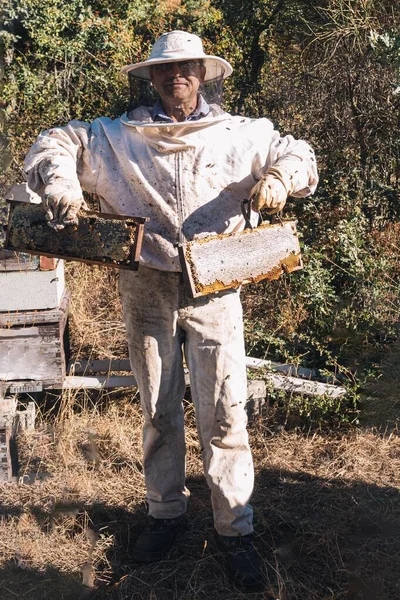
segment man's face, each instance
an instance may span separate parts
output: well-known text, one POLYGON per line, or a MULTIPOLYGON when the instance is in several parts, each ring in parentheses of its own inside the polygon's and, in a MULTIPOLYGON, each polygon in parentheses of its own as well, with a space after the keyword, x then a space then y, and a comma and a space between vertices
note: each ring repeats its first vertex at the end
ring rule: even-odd
POLYGON ((197 101, 197 97, 199 86, 203 83, 205 74, 205 67, 198 61, 195 60, 191 61, 183 61, 171 63, 164 63, 152 66, 150 70, 151 80, 161 99, 165 105, 193 103, 195 108, 197 101))

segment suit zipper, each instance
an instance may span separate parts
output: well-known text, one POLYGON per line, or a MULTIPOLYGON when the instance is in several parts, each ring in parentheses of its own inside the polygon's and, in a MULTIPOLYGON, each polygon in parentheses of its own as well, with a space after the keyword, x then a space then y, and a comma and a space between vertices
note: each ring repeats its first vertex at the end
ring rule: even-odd
MULTIPOLYGON (((181 185, 182 165, 182 153, 178 152, 175 155, 175 170, 176 190, 177 208, 179 227, 177 244, 180 245, 186 241, 183 231, 184 214, 183 205, 183 198, 181 185)), ((179 309, 184 308, 188 302, 186 290, 181 277, 179 286, 178 301, 179 309)))
POLYGON ((175 155, 175 167, 176 189, 177 207, 179 226, 178 241, 177 239, 178 244, 183 244, 186 240, 183 231, 184 214, 183 205, 181 184, 182 166, 182 153, 178 151, 175 155))

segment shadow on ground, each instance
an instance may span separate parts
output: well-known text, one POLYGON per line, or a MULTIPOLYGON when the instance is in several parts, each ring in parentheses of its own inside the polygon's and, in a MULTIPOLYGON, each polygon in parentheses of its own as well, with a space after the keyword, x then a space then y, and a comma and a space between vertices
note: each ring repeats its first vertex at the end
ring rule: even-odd
MULTIPOLYGON (((400 597, 399 565, 400 547, 400 499, 398 489, 340 480, 328 480, 298 472, 263 470, 257 474, 253 506, 255 510, 256 543, 263 560, 269 582, 266 594, 252 595, 254 599, 305 600, 393 600, 400 597)), ((132 513, 112 506, 94 505, 80 508, 76 518, 87 524, 93 540, 109 536, 113 541, 105 555, 96 558, 95 543, 83 571, 86 582, 91 583, 91 574, 86 571, 93 568, 94 588, 82 586, 82 573, 64 574, 49 566, 40 572, 21 562, 16 552, 15 560, 7 563, 0 573, 0 600, 28 599, 33 600, 142 600, 234 600, 246 597, 233 589, 225 577, 222 559, 214 547, 212 536, 213 530, 208 488, 202 478, 193 478, 187 482, 192 494, 189 512, 190 528, 178 542, 166 560, 156 564, 146 565, 134 564, 130 559, 130 547, 146 519, 143 507, 132 513)), ((17 519, 24 510, 0 505, 1 516, 17 519)), ((31 512, 43 527, 48 527, 48 517, 36 509, 31 512)))
POLYGON ((388 346, 386 354, 380 366, 380 375, 366 387, 362 394, 361 403, 361 415, 360 420, 362 425, 375 427, 380 430, 387 431, 398 430, 400 423, 400 339, 388 346))

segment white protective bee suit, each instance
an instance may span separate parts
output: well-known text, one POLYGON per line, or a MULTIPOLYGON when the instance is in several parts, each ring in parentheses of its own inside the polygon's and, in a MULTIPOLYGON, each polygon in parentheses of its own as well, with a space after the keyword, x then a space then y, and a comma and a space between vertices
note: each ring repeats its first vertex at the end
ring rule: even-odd
POLYGON ((150 515, 159 518, 177 517, 185 512, 189 493, 185 486, 185 449, 182 401, 185 387, 182 363, 182 345, 190 372, 191 387, 206 478, 211 491, 215 528, 219 534, 229 536, 245 535, 252 531, 252 511, 249 502, 253 487, 253 469, 246 428, 246 376, 241 303, 237 289, 195 299, 188 298, 181 276, 177 244, 195 237, 244 229, 240 202, 248 197, 256 181, 272 166, 284 167, 292 178, 292 196, 303 197, 313 193, 318 180, 314 153, 308 144, 289 136, 281 137, 269 120, 231 116, 215 106, 209 115, 197 121, 171 124, 152 122, 149 108, 141 107, 119 119, 100 118, 90 123, 73 121, 64 127, 50 129, 41 134, 26 159, 25 169, 29 187, 40 195, 51 182, 99 195, 103 212, 147 217, 139 272, 120 271, 120 285, 132 370, 138 382, 145 419, 144 434, 144 466, 150 515))

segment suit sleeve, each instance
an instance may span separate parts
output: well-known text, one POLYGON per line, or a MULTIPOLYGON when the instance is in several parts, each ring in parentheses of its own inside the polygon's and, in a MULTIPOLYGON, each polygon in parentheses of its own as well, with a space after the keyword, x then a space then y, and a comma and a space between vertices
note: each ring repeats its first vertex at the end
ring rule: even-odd
POLYGON ((318 173, 315 154, 311 146, 305 141, 295 139, 292 135, 280 136, 279 132, 273 128, 272 123, 266 119, 260 119, 264 126, 259 125, 257 137, 257 145, 259 149, 256 160, 257 167, 253 171, 253 175, 257 181, 271 168, 278 168, 284 179, 288 182, 287 187, 291 190, 289 195, 298 198, 305 197, 314 193, 318 183, 318 173))
POLYGON ((91 124, 77 121, 72 121, 64 127, 55 127, 42 132, 32 146, 25 160, 24 167, 24 172, 30 189, 42 196, 46 185, 55 181, 68 183, 69 188, 80 192, 82 188, 91 193, 95 192, 98 169, 97 160, 98 144, 98 136, 94 135, 91 124))

